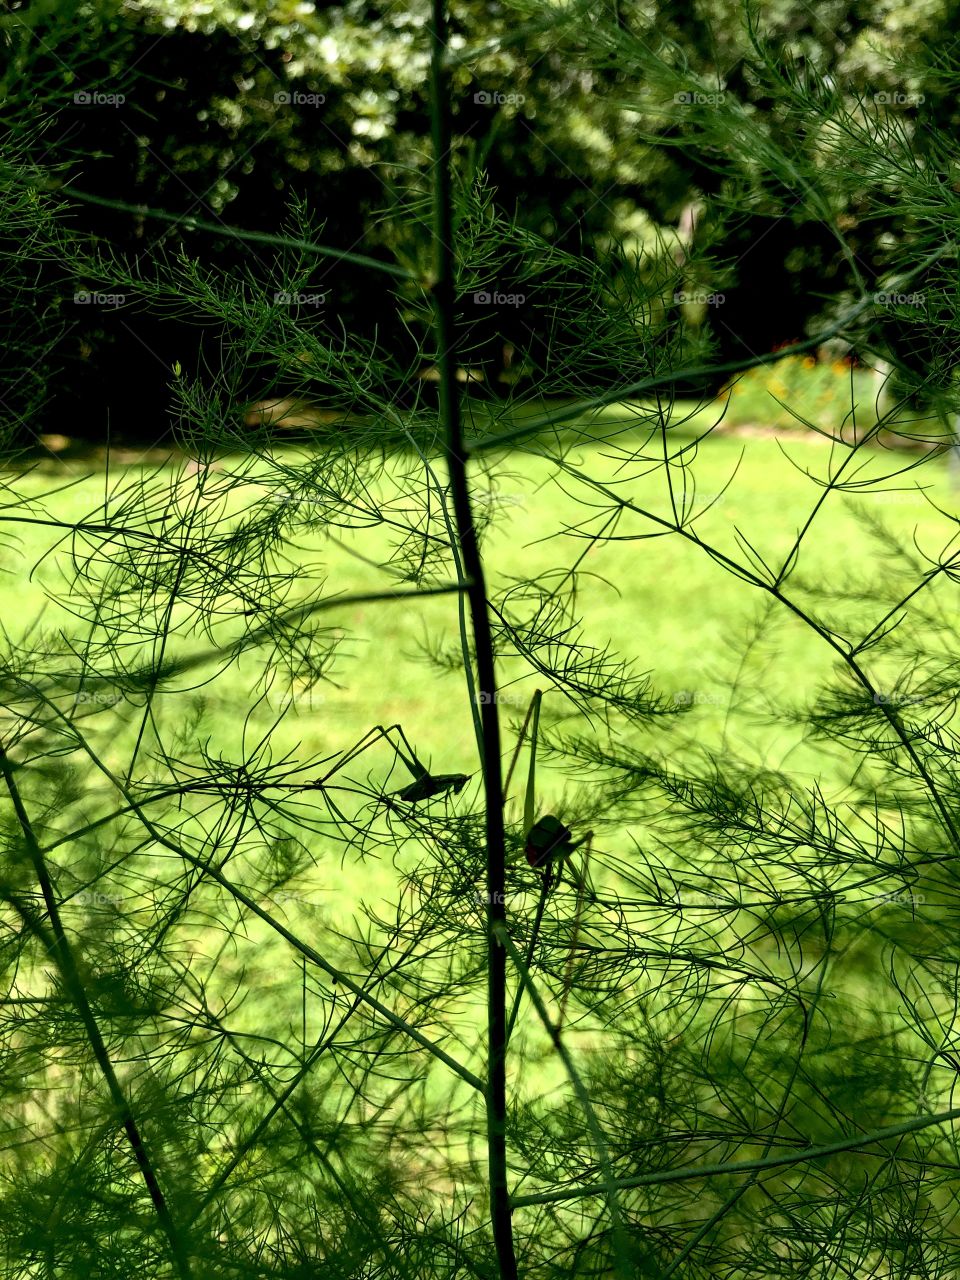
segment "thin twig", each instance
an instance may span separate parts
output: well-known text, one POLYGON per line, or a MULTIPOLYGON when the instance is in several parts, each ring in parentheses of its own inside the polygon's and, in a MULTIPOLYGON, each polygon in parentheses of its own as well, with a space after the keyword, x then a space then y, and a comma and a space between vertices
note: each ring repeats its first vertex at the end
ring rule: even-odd
MULTIPOLYGON (((931 1116, 921 1117, 859 1135, 847 1135, 833 1142, 810 1147, 782 1155, 737 1162, 710 1164, 656 1172, 614 1181, 614 1189, 627 1189, 721 1176, 727 1176, 795 1165, 848 1151, 858 1151, 878 1143, 937 1125, 960 1119, 960 1106, 931 1116)), ((563 1190, 514 1196, 512 1202, 515 1208, 580 1199, 591 1196, 608 1194, 607 1183, 595 1183, 563 1190)))
MULTIPOLYGON (((0 740, 0 767, 44 901, 50 922, 51 936, 45 940, 82 1022, 84 1030, 121 1122, 168 1245, 179 1276, 184 1280, 191 1280, 192 1272, 185 1243, 173 1219, 139 1127, 115 1071, 85 988, 74 952, 64 929, 52 880, 17 784, 4 744, 0 740)), ((11 896, 11 901, 28 927, 44 936, 32 914, 11 896)))
MULTIPOLYGON (((618 1275, 625 1279, 634 1273, 628 1269, 628 1245, 617 1194, 618 1185, 613 1176, 608 1147, 587 1090, 560 1033, 560 1026, 551 1022, 547 1009, 523 960, 509 936, 505 924, 497 927, 504 946, 517 968, 524 986, 527 990, 539 1016, 566 1069, 590 1130, 604 1174, 603 1191, 606 1197, 613 1228, 618 1275)), ((524 1197, 515 1197, 512 1204, 516 1207, 524 1197)))
MULTIPOLYGON (((265 232, 253 231, 218 222, 214 223, 188 214, 174 214, 167 211, 99 196, 59 183, 55 180, 38 180, 34 178, 26 185, 85 203, 144 218, 167 222, 188 231, 199 231, 251 243, 260 243, 280 248, 289 248, 317 256, 331 258, 376 270, 405 280, 414 278, 413 274, 405 268, 367 256, 329 246, 318 245, 311 240, 265 232)), ((10 176, 21 176, 11 169, 10 176)))

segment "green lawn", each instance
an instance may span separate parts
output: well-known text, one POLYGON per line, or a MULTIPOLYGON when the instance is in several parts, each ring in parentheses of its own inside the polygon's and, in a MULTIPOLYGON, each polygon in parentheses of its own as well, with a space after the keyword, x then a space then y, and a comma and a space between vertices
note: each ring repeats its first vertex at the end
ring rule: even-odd
MULTIPOLYGON (((761 592, 738 581, 690 542, 674 534, 645 540, 613 542, 589 551, 583 559, 577 599, 586 637, 596 646, 610 645, 669 694, 688 692, 694 705, 687 719, 699 739, 719 733, 742 655, 737 648, 762 602, 761 592)), ((277 753, 296 748, 304 757, 340 750, 376 723, 401 722, 424 761, 441 770, 473 771, 477 761, 463 676, 439 670, 422 659, 422 646, 456 650, 457 610, 452 596, 418 602, 355 604, 324 616, 345 637, 326 681, 300 698, 276 733, 277 753)), ((694 527, 703 540, 740 560, 739 532, 768 564, 782 561, 821 492, 804 471, 821 480, 839 459, 823 441, 809 435, 788 440, 712 436, 702 445, 691 468, 698 509, 714 504, 694 527)), ((887 492, 857 496, 830 494, 807 534, 795 577, 842 589, 881 572, 876 545, 856 513, 871 513, 908 540, 915 534, 931 553, 950 539, 953 524, 931 504, 955 512, 960 502, 948 484, 945 461, 931 458, 912 478, 890 482, 887 492)), ((513 577, 535 577, 572 561, 585 545, 557 531, 585 517, 553 484, 554 468, 543 459, 516 451, 488 463, 497 496, 477 505, 492 512, 494 522, 486 544, 488 574, 494 593, 513 577)), ((62 579, 68 551, 61 531, 6 520, 0 601, 8 632, 15 634, 39 615, 51 627, 58 610, 46 597, 62 579), (40 563, 27 584, 22 571, 59 539, 60 549, 40 563)), ((352 593, 387 588, 391 580, 381 568, 390 540, 380 527, 342 536, 338 547, 304 526, 288 553, 305 582, 326 581, 329 592, 352 593)), ((752 688, 749 663, 741 698, 784 690, 798 698, 817 689, 835 656, 801 623, 786 616, 774 632, 776 663, 764 669, 764 691, 752 688)), ((62 473, 70 485, 43 503, 47 519, 78 521, 103 503, 104 475, 76 463, 8 477, 13 495, 38 499, 62 473)), ((213 734, 210 750, 232 756, 241 749, 244 713, 252 703, 257 664, 243 660, 203 688, 213 734)), ((670 518, 671 498, 662 467, 638 462, 620 493, 660 518, 670 518)), ((247 482, 230 500, 250 513, 269 491, 256 482, 278 467, 295 465, 310 453, 291 447, 248 467, 247 482)), ((590 475, 612 483, 618 467, 603 441, 572 446, 566 460, 590 475)), ((504 665, 500 676, 515 704, 504 702, 509 718, 518 719, 537 682, 515 659, 504 665)), ((372 486, 385 501, 396 500, 397 476, 420 463, 394 458, 372 486)), ((875 450, 866 455, 871 474, 879 476, 908 457, 875 450)), ((628 515, 616 531, 621 539, 657 530, 654 523, 628 515)), ((140 483, 147 469, 130 466, 110 481, 119 490, 140 483)), ((265 706, 253 709, 247 735, 271 722, 265 706)), ((160 486, 173 480, 173 467, 149 470, 160 486)), ((764 746, 767 764, 779 763, 775 734, 764 746)), ((107 706, 99 713, 115 735, 117 709, 107 706)), ((115 759, 122 759, 123 736, 113 736, 115 759)), ((688 479, 673 474, 674 500, 688 479)), ((835 617, 846 616, 842 599, 834 604, 835 617)))
MULTIPOLYGON (((607 645, 650 676, 655 688, 690 705, 689 713, 650 735, 649 746, 668 748, 679 762, 692 746, 739 752, 757 762, 832 786, 831 761, 788 726, 763 716, 765 705, 785 696, 799 703, 814 698, 836 657, 810 629, 788 614, 768 625, 747 653, 743 642, 763 603, 761 593, 734 578, 694 544, 677 535, 628 540, 660 527, 638 515, 628 515, 616 529, 621 540, 588 552, 583 561, 577 599, 587 638, 597 647, 607 645)), ((274 759, 289 753, 301 760, 341 752, 375 724, 401 723, 422 760, 435 771, 477 773, 477 757, 463 676, 424 662, 421 646, 457 652, 457 603, 449 597, 347 606, 324 617, 344 638, 327 680, 300 697, 270 738, 274 759)), ((840 458, 817 437, 739 439, 719 434, 703 443, 691 465, 700 507, 723 495, 695 526, 702 540, 741 559, 738 536, 746 537, 769 565, 783 560, 821 491, 804 472, 822 479, 840 458)), ((845 589, 887 572, 859 512, 881 517, 890 529, 934 552, 951 538, 952 524, 928 499, 952 513, 959 507, 941 459, 933 458, 919 472, 929 497, 909 489, 851 497, 830 494, 809 531, 796 573, 797 592, 805 581, 837 588, 830 618, 858 617, 842 597, 845 589)), ((498 495, 486 547, 493 595, 514 577, 535 578, 570 562, 583 546, 557 530, 584 520, 586 512, 554 485, 556 466, 542 458, 514 450, 488 463, 498 495)), ((288 884, 281 909, 301 929, 348 922, 360 901, 388 903, 397 896, 397 869, 379 858, 347 856, 317 840, 315 869, 288 884)), ((63 616, 47 597, 63 584, 67 547, 40 559, 56 538, 44 524, 8 523, 0 567, 0 607, 9 635, 23 634, 47 601, 42 625, 52 628, 63 616), (27 583, 23 566, 38 565, 27 583)), ((236 762, 276 717, 267 702, 256 702, 261 669, 251 655, 189 696, 204 699, 207 754, 236 762)), ((383 568, 390 540, 381 525, 343 536, 338 546, 305 525, 285 552, 307 583, 325 573, 329 592, 353 593, 385 588, 390 582, 383 568)), ((258 1026, 267 1008, 278 1024, 299 1025, 300 991, 285 944, 254 920, 231 958, 220 962, 220 980, 257 976, 241 1020, 258 1026)), ((79 465, 58 464, 27 475, 7 476, 11 495, 34 498, 31 516, 74 523, 103 509, 105 476, 79 465), (71 483, 50 500, 40 498, 61 475, 71 483)), ((608 483, 654 516, 669 518, 672 500, 661 467, 638 460, 625 474, 610 453, 611 439, 569 445, 567 463, 608 483)), ((134 709, 124 703, 90 707, 92 736, 110 762, 121 767, 140 721, 134 709)), ((267 472, 308 459, 309 448, 292 446, 247 468, 245 485, 230 495, 235 515, 265 501, 267 472)), ((501 669, 508 748, 539 679, 514 658, 501 669)), ((369 484, 383 502, 397 501, 399 476, 420 466, 418 459, 394 457, 369 484)), ((538 775, 540 812, 562 808, 564 789, 577 783, 543 769, 538 775)), ((178 473, 169 468, 130 467, 110 478, 119 491, 145 480, 168 485, 178 473)), ((168 730, 184 722, 183 698, 167 694, 157 700, 157 717, 168 730)), ((369 754, 354 776, 385 778, 390 756, 384 749, 369 754)), ((876 451, 866 456, 867 475, 891 470, 891 454, 876 451)), ((629 437, 641 453, 655 460, 657 446, 637 427, 629 437)), ((544 723, 564 715, 563 698, 552 692, 545 701, 544 723)), ((511 818, 519 822, 521 782, 515 782, 511 818)), ((206 948, 200 935, 191 942, 199 956, 206 948)), ((674 475, 676 502, 684 478, 674 475)), ((247 464, 224 458, 225 468, 247 464)), ((391 786, 408 781, 395 772, 391 786)))
MULTIPOLYGON (((692 691, 698 725, 716 728, 738 658, 727 649, 753 617, 762 598, 681 537, 672 535, 649 540, 616 542, 591 550, 584 559, 577 597, 587 636, 596 646, 609 643, 667 692, 692 691)), ((416 656, 420 642, 447 649, 457 643, 456 606, 451 597, 417 603, 354 605, 326 616, 346 637, 327 681, 304 698, 277 736, 284 749, 298 742, 304 755, 336 749, 378 722, 402 721, 424 759, 443 769, 472 769, 476 757, 463 678, 431 668, 416 656)), ((694 527, 703 540, 738 558, 738 530, 770 565, 783 559, 820 492, 803 470, 822 480, 835 457, 824 442, 808 435, 788 440, 715 436, 702 445, 692 467, 698 509, 715 502, 694 527)), ((796 575, 837 586, 875 572, 877 548, 855 513, 871 512, 908 539, 915 530, 931 551, 951 537, 951 522, 932 507, 934 501, 952 513, 960 503, 947 482, 945 462, 932 458, 911 479, 892 481, 886 493, 828 496, 805 540, 796 575), (927 496, 907 486, 921 483, 927 496)), ((490 463, 497 496, 479 504, 495 521, 486 545, 488 573, 494 592, 512 577, 533 576, 570 563, 584 546, 556 530, 585 517, 552 485, 553 467, 542 459, 515 451, 490 463)), ((8 522, 0 567, 0 608, 12 633, 38 616, 48 589, 61 582, 67 547, 44 560, 25 584, 22 567, 35 564, 55 539, 48 528, 8 522)), ((330 592, 353 593, 390 586, 387 573, 348 554, 350 547, 375 562, 383 559, 390 539, 376 526, 331 545, 308 528, 300 530, 292 561, 309 582, 325 576, 330 592)), ((103 501, 104 477, 81 464, 7 477, 14 495, 40 497, 61 472, 70 484, 44 503, 48 518, 69 522, 91 515, 103 501)), ((796 694, 815 690, 831 658, 822 642, 790 619, 777 634, 777 668, 768 676, 796 694)), ((229 753, 240 743, 239 707, 246 707, 253 671, 240 664, 203 689, 213 715, 216 747, 229 753)), ((670 518, 671 500, 662 468, 638 463, 629 486, 618 491, 659 517, 670 518)), ((291 447, 249 468, 248 483, 234 492, 233 502, 251 511, 267 492, 257 476, 308 456, 291 447)), ((592 476, 611 482, 617 470, 602 442, 572 447, 566 459, 592 476)), ((535 683, 512 662, 502 672, 519 706, 527 701, 535 683)), ((398 492, 392 472, 411 471, 411 459, 393 460, 374 486, 386 500, 398 492)), ((631 515, 617 531, 620 538, 651 532, 656 526, 631 515)), ((891 453, 873 450, 867 457, 874 476, 892 469, 891 453)), ((130 467, 110 478, 116 487, 138 484, 146 469, 130 467)), ((56 609, 47 599, 43 625, 51 625, 56 609)), ((160 485, 173 478, 173 467, 156 471, 160 485)), ((253 725, 268 724, 269 712, 254 712, 253 725)), ((685 481, 673 474, 677 492, 685 481)))

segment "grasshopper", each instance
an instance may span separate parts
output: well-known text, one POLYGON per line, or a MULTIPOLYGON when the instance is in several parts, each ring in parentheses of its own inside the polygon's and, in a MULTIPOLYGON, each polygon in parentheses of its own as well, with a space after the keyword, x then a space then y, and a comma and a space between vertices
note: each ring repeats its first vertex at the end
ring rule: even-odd
POLYGON ((334 767, 321 777, 308 784, 308 789, 323 789, 330 778, 347 764, 381 739, 386 740, 415 780, 394 791, 379 797, 387 803, 398 800, 412 804, 451 792, 458 794, 473 775, 459 774, 433 774, 423 766, 406 737, 401 725, 397 723, 386 727, 379 725, 373 727, 351 748, 341 756, 334 767), (392 736, 396 735, 409 754, 406 756, 392 736))
MULTIPOLYGON (((542 875, 541 891, 526 958, 527 969, 531 966, 549 893, 568 874, 577 891, 572 940, 564 974, 558 1025, 562 1024, 570 986, 585 899, 597 900, 588 880, 589 863, 593 834, 590 830, 578 840, 559 818, 549 813, 537 818, 535 792, 539 721, 543 692, 535 690, 516 744, 504 784, 503 800, 505 804, 519 755, 529 730, 530 754, 523 813, 524 848, 528 864, 542 875), (585 849, 582 871, 576 868, 572 855, 580 848, 585 849)), ((385 738, 414 780, 395 791, 382 794, 380 800, 391 807, 398 802, 408 805, 418 804, 446 794, 459 794, 472 775, 460 774, 432 774, 420 761, 399 724, 375 726, 339 759, 332 769, 309 785, 322 790, 330 777, 381 739, 385 738)), ((511 1035, 518 1014, 523 992, 523 986, 518 987, 506 1034, 511 1035)))
MULTIPOLYGON (((525 961, 528 971, 531 966, 546 904, 551 888, 559 885, 566 870, 577 889, 572 941, 565 970, 559 1011, 558 1028, 562 1023, 570 987, 584 901, 597 897, 588 885, 589 862, 593 835, 591 830, 578 840, 574 840, 572 833, 561 820, 551 813, 535 819, 536 806, 535 795, 537 745, 542 691, 536 689, 521 729, 503 788, 505 802, 518 757, 529 727, 530 731, 530 756, 524 802, 523 827, 525 835, 525 855, 530 866, 542 872, 542 884, 540 897, 525 961), (583 871, 579 872, 574 865, 571 855, 582 846, 584 850, 583 871)), ((507 1030, 508 1039, 512 1031, 518 1014, 523 992, 522 984, 517 991, 507 1030)))

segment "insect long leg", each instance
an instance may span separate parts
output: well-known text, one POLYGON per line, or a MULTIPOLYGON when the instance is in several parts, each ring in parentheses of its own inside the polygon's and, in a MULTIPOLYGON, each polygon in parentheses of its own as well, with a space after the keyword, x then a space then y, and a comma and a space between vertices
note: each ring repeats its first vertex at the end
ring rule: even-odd
MULTIPOLYGON (((543 873, 543 881, 532 931, 524 962, 528 973, 531 968, 544 912, 552 881, 552 867, 548 864, 543 873)), ((509 1043, 523 997, 524 987, 521 981, 517 989, 507 1026, 506 1039, 509 1043)))
POLYGON ((557 1025, 558 1033, 562 1027, 571 984, 576 950, 579 938, 583 906, 587 893, 587 881, 593 834, 592 831, 586 834, 581 842, 585 846, 583 875, 579 876, 573 869, 572 861, 568 859, 568 865, 577 886, 577 900, 575 909, 573 934, 565 968, 561 997, 558 1014, 557 1025))
POLYGON ((331 777, 381 738, 386 739, 414 778, 418 779, 427 775, 427 771, 418 759, 399 723, 385 728, 381 725, 374 726, 347 752, 340 757, 336 765, 314 783, 315 786, 321 786, 331 777), (409 760, 389 735, 395 731, 409 753, 409 760))

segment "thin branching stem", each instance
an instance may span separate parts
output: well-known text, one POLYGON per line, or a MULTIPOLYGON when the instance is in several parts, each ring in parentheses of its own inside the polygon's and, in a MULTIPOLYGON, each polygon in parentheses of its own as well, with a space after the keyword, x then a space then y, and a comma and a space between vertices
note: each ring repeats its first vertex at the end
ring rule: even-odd
POLYGON ((62 922, 55 889, 43 854, 24 804, 5 745, 0 740, 0 769, 40 888, 50 924, 50 951, 80 1018, 92 1052, 103 1077, 165 1237, 178 1275, 184 1280, 191 1280, 192 1270, 186 1243, 172 1216, 153 1162, 133 1111, 120 1083, 87 993, 79 964, 62 922))
POLYGON ((960 1118, 960 1108, 953 1108, 930 1116, 924 1116, 860 1134, 844 1136, 829 1143, 821 1143, 798 1151, 746 1161, 713 1163, 669 1170, 593 1184, 549 1192, 514 1195, 512 1202, 515 1208, 577 1200, 592 1196, 608 1195, 610 1191, 662 1185, 705 1178, 726 1176, 794 1166, 849 1151, 871 1154, 870 1147, 936 1126, 949 1124, 960 1118))
POLYGON ((484 569, 470 501, 456 372, 455 295, 455 232, 453 210, 451 105, 446 61, 448 44, 446 0, 432 0, 430 108, 433 151, 432 175, 435 279, 433 289, 436 342, 440 377, 440 407, 455 522, 462 558, 473 631, 482 734, 486 856, 487 976, 487 1074, 486 1091, 488 1158, 492 1226, 501 1280, 517 1280, 517 1267, 507 1175, 506 1096, 507 1013, 506 1008, 506 952, 498 932, 506 923, 505 892, 506 846, 500 736, 492 630, 489 617, 484 569))

